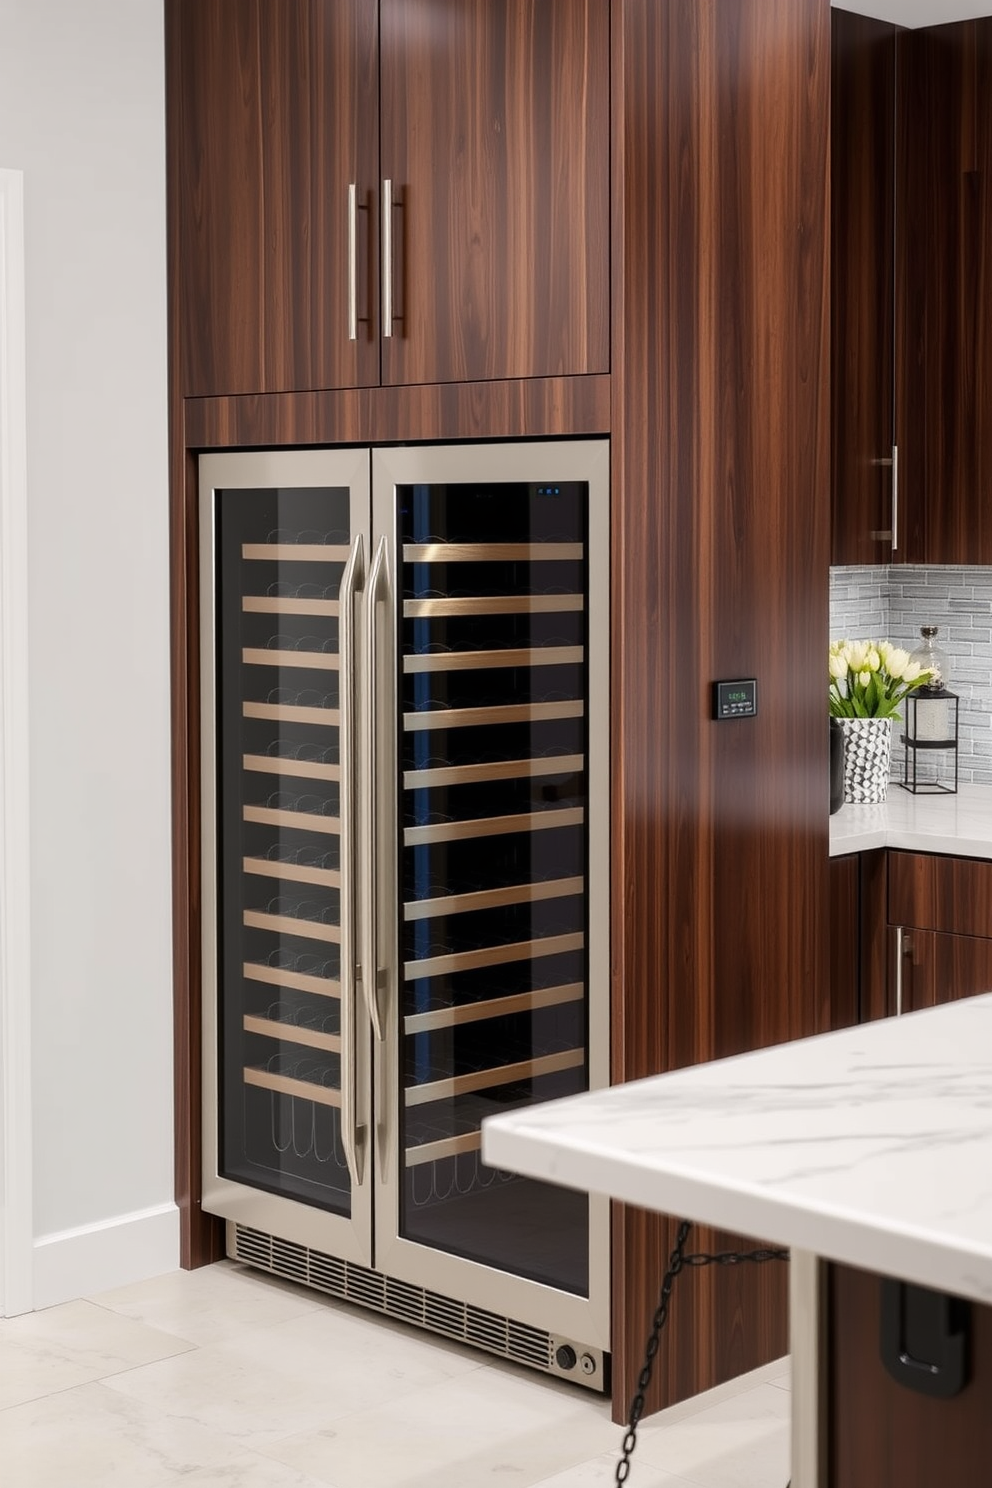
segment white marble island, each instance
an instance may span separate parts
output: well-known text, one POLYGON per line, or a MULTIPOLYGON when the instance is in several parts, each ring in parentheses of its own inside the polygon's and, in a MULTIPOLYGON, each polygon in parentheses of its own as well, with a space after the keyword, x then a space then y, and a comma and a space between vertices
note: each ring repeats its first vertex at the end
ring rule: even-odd
POLYGON ((791 1248, 795 1399, 793 1488, 824 1483, 818 1423, 822 1397, 811 1340, 819 1328, 809 1262, 816 1257, 930 1287, 989 1305, 992 1301, 992 994, 555 1102, 491 1119, 483 1127, 483 1160, 500 1167, 736 1231, 791 1248))

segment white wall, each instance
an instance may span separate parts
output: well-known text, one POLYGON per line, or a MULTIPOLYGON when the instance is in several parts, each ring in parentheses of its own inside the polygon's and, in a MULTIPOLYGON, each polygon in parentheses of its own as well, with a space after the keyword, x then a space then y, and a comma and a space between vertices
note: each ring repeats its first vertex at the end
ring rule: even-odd
POLYGON ((177 1217, 173 1206, 170 894, 166 320, 163 31, 162 0, 0 0, 0 166, 24 171, 29 589, 32 1031, 35 1306, 177 1265, 177 1217))

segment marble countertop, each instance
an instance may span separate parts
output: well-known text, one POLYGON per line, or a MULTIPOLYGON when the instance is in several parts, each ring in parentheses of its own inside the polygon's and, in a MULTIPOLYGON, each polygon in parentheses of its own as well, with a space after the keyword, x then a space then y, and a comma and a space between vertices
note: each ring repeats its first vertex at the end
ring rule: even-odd
POLYGON ((953 1004, 815 1037, 490 1118, 483 1123, 483 1161, 495 1166, 683 1217, 992 1304, 992 993, 953 1004))
POLYGON ((891 782, 885 803, 875 806, 844 805, 830 819, 830 856, 837 856, 870 849, 889 847, 928 852, 992 858, 992 786, 962 785, 955 795, 913 795, 891 782))

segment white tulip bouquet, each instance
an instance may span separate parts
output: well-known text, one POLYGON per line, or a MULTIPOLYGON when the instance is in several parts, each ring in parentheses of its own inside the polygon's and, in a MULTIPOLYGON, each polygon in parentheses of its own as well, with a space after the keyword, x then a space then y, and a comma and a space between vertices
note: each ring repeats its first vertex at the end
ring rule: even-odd
POLYGON ((829 650, 829 711, 831 716, 842 718, 900 718, 899 707, 906 695, 929 680, 931 672, 911 660, 908 652, 885 641, 862 640, 854 641, 843 640, 831 643, 829 650))

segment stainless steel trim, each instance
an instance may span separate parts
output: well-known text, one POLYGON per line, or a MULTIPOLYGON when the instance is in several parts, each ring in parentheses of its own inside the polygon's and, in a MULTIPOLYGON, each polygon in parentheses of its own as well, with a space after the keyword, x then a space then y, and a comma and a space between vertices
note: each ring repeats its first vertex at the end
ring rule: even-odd
POLYGON ((496 908, 518 904, 544 901, 584 893, 585 879, 581 875, 569 878, 516 885, 503 888, 408 902, 404 905, 403 916, 405 921, 416 921, 483 909, 496 908))
POLYGON ((327 924, 286 915, 278 915, 259 911, 243 910, 243 922, 247 927, 273 931, 272 932, 337 944, 341 942, 343 932, 339 926, 327 924))
POLYGON ((333 1107, 342 1107, 342 1092, 334 1088, 316 1085, 310 1082, 263 1070, 246 1067, 244 1071, 244 1083, 279 1093, 298 1097, 333 1107))
MULTIPOLYGON (((381 590, 387 576, 385 537, 381 537, 377 545, 367 588, 367 645, 368 753, 377 779, 394 777, 396 767, 394 738, 391 730, 380 730, 378 726, 378 651, 379 639, 378 610, 381 590)), ((368 818, 366 865, 365 949, 362 958, 362 985, 367 1012, 377 1041, 383 1043, 384 1033, 379 1004, 378 863, 378 821, 376 792, 373 787, 368 794, 368 818)))
POLYGON ((255 665, 271 667, 319 670, 338 670, 340 664, 339 657, 332 653, 303 651, 286 651, 268 650, 264 648, 242 648, 242 662, 246 665, 255 665))
POLYGON ((407 712, 403 714, 403 729, 407 732, 500 724, 579 718, 584 716, 584 703, 578 699, 559 702, 452 709, 442 709, 420 712, 407 712))
POLYGON ((340 767, 336 764, 326 764, 314 761, 293 759, 280 756, 256 755, 244 754, 243 759, 243 768, 248 771, 331 781, 340 781, 340 767))
POLYGON ((339 836, 340 824, 339 818, 320 815, 315 813, 307 813, 264 807, 243 806, 243 821, 261 824, 292 827, 304 830, 339 836))
POLYGON ((242 966, 243 975, 249 979, 280 987, 285 987, 335 999, 340 999, 340 981, 324 977, 291 971, 258 963, 246 962, 242 966))
POLYGON ((281 1042, 339 1053, 341 1044, 340 1035, 327 1033, 270 1018, 251 1015, 244 1015, 243 1026, 246 1032, 255 1034, 281 1042))
POLYGON ((578 772, 585 768, 585 757, 579 753, 571 755, 547 756, 535 759, 512 760, 450 767, 438 767, 403 772, 403 787, 410 789, 553 775, 578 772))
POLYGON ((467 1152, 478 1151, 481 1146, 481 1133, 477 1131, 450 1138, 422 1144, 405 1150, 405 1166, 411 1167, 467 1152))
POLYGON ((340 888, 340 874, 337 870, 317 868, 299 864, 247 856, 242 859, 244 873, 334 888, 340 888))
MULTIPOLYGON (((264 488, 313 487, 347 492, 352 531, 368 532, 371 464, 368 448, 207 452, 199 457, 200 583, 201 904, 202 1170, 202 1204, 204 1211, 312 1246, 329 1247, 352 1263, 368 1263, 372 1255, 372 1211, 369 1185, 350 1197, 338 1191, 339 1207, 322 1209, 221 1176, 218 1116, 221 1085, 218 1040, 218 946, 217 689, 215 615, 217 605, 214 518, 222 498, 236 503, 240 491, 264 488)), ((280 988, 292 988, 329 999, 329 1012, 339 994, 336 949, 312 947, 333 960, 335 980, 246 962, 241 954, 231 969, 234 979, 243 973, 246 988, 263 986, 278 998, 280 988)), ((298 713, 262 705, 248 708, 247 716, 337 726, 336 699, 335 710, 313 709, 298 713)), ((306 601, 307 610, 294 608, 299 602, 263 596, 227 596, 236 607, 245 602, 287 607, 289 613, 333 614, 338 601, 306 601)), ((359 1029, 359 1112, 365 1111, 367 1036, 359 1029)), ((245 588, 250 588, 261 566, 247 565, 245 588)), ((320 568, 336 585, 339 569, 320 568)), ((230 994, 238 1001, 237 980, 232 980, 230 994)), ((243 1004, 237 1008, 238 1024, 245 1011, 243 1004)), ((300 558, 298 546, 286 558, 300 558)), ((233 1078, 242 1085, 241 1073, 236 1070, 233 1078)), ((334 839, 311 839, 332 845, 334 839)))
POLYGON ((897 551, 899 544, 899 453, 898 446, 894 444, 892 448, 892 549, 893 553, 897 551))
POLYGON ((539 958, 584 949, 585 937, 581 932, 568 934, 444 955, 404 963, 404 976, 408 981, 446 973, 494 966, 528 958, 539 958))
POLYGON ((402 561, 413 563, 486 562, 521 561, 575 561, 584 558, 585 546, 581 543, 454 543, 437 542, 422 544, 403 544, 402 561))
POLYGON ((353 1191, 363 1184, 363 1165, 357 1114, 357 1093, 355 1003, 357 932, 355 801, 358 754, 356 746, 357 705, 355 695, 356 676, 354 606, 363 560, 363 541, 360 533, 353 540, 350 557, 341 582, 340 593, 341 716, 340 745, 342 784, 340 805, 341 865, 340 910, 341 926, 340 989, 341 1017, 341 1135, 353 1191))
POLYGON ((465 652, 433 653, 404 656, 403 673, 413 674, 463 670, 479 670, 499 668, 551 666, 582 663, 585 649, 580 646, 529 648, 465 652))
POLYGON ((562 1005, 583 1000, 586 986, 582 983, 572 983, 458 1006, 437 1009, 420 1014, 407 1015, 403 1021, 403 1032, 408 1035, 532 1010, 539 1008, 562 1005))
POLYGON ((538 1078, 544 1075, 582 1067, 586 1056, 584 1047, 541 1056, 507 1065, 494 1067, 420 1085, 406 1087, 404 1094, 406 1107, 411 1107, 512 1083, 516 1080, 533 1077, 538 1078))
POLYGON ((337 617, 339 613, 339 600, 300 599, 291 597, 253 596, 242 596, 242 612, 307 615, 321 617, 337 617))
POLYGON ((403 829, 404 846, 410 846, 478 838, 524 831, 537 831, 579 825, 585 820, 584 808, 569 808, 560 810, 553 809, 516 815, 478 819, 403 829))
POLYGON ((347 315, 349 340, 357 341, 358 327, 357 304, 357 183, 351 182, 348 187, 347 212, 347 315))
POLYGON ((405 600, 403 604, 403 618, 445 618, 467 616, 487 616, 511 614, 581 612, 585 606, 584 595, 542 595, 538 596, 481 596, 477 598, 440 598, 405 600))
POLYGON ((241 704, 243 717, 250 718, 338 727, 340 722, 340 709, 300 706, 281 704, 258 703, 245 701, 241 704))
POLYGON ((346 563, 349 557, 350 549, 348 545, 328 544, 289 544, 251 543, 242 545, 242 557, 246 560, 346 563))
POLYGON ((789 1270, 790 1348, 792 1373, 791 1488, 826 1488, 826 1406, 827 1374, 824 1355, 825 1299, 825 1268, 815 1254, 793 1248, 789 1270))
POLYGON ((904 975, 903 966, 903 960, 908 944, 904 936, 903 926, 896 926, 895 934, 895 1015, 900 1016, 903 1011, 903 979, 904 975))
POLYGON ((382 182, 382 217, 381 232, 382 254, 382 284, 381 288, 382 310, 382 337, 392 338, 393 302, 393 290, 392 277, 393 273, 392 194, 392 179, 384 178, 382 182))
MULTIPOLYGON (((399 1206, 404 1164, 429 1163, 457 1151, 478 1151, 478 1133, 449 1138, 405 1153, 399 1137, 397 1101, 403 1098, 391 1076, 399 1066, 405 1026, 393 998, 385 1016, 387 1043, 376 1046, 376 1070, 383 1074, 381 1118, 385 1135, 375 1163, 375 1264, 383 1273, 500 1313, 507 1313, 567 1338, 580 1338, 608 1350, 610 1338, 610 1203, 598 1195, 589 1200, 590 1295, 573 1296, 486 1265, 436 1250, 403 1236, 399 1206)), ((591 702, 541 708, 543 715, 582 717, 588 707, 588 872, 590 915, 588 936, 589 1036, 587 1040, 590 1084, 597 1088, 609 1083, 609 859, 609 706, 610 613, 609 444, 605 439, 500 444, 485 451, 501 480, 556 481, 563 479, 589 481, 589 530, 584 545, 588 573, 586 654, 591 702)), ((479 448, 425 445, 384 448, 373 453, 373 513, 376 533, 395 533, 394 496, 397 486, 427 482, 470 482, 479 480, 479 448)), ((457 721, 466 724, 532 720, 534 705, 526 705, 514 715, 469 713, 457 721)), ((455 601, 469 615, 493 599, 531 600, 529 595, 505 595, 455 601)), ((411 601, 440 616, 459 612, 440 598, 411 601)), ((386 815, 388 791, 396 796, 400 775, 380 793, 380 812, 386 815)), ((443 729, 452 726, 452 717, 439 712, 426 726, 443 729)), ((575 596, 533 596, 568 604, 575 596)), ((380 859, 397 859, 381 841, 380 859)), ((391 918, 388 930, 391 946, 395 940, 396 922, 391 918)), ((399 979, 403 967, 398 958, 390 979, 399 979)), ((390 548, 390 563, 400 567, 390 548)), ((387 867, 381 863, 380 886, 387 867)), ((443 1017, 452 1010, 435 1009, 443 1017)))

